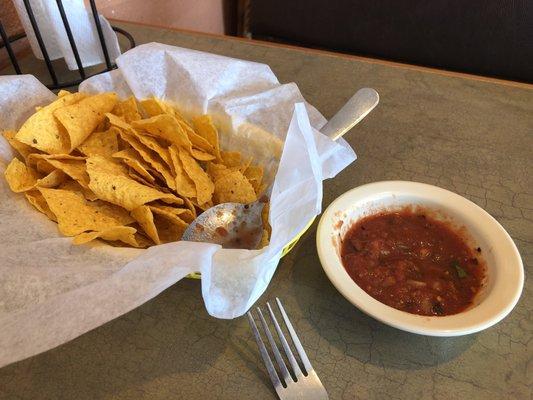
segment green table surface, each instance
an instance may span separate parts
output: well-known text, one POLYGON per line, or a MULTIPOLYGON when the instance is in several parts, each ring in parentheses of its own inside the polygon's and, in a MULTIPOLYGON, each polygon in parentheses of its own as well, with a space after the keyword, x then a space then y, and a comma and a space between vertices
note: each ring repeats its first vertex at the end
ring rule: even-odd
MULTIPOLYGON (((134 36, 138 44, 155 41, 269 64, 281 82, 296 82, 306 99, 328 118, 360 87, 373 87, 381 94, 380 104, 360 125, 345 137, 358 153, 358 160, 335 178, 325 183, 323 207, 350 188, 380 180, 411 180, 437 185, 461 194, 487 210, 507 229, 521 251, 526 271, 526 283, 519 304, 505 320, 481 333, 455 338, 433 338, 406 333, 387 326, 363 314, 340 295, 326 277, 318 259, 315 245, 316 221, 289 255, 283 258, 270 285, 257 304, 281 297, 313 364, 332 399, 531 399, 533 382, 532 341, 533 286, 527 272, 533 267, 533 93, 531 86, 506 83, 326 53, 117 22, 134 36)), ((0 399, 276 399, 245 318, 219 320, 208 316, 202 301, 200 281, 186 278, 135 310, 53 350, 0 369, 0 399)), ((45 77, 45 70, 29 57, 21 61, 24 70, 45 77)))

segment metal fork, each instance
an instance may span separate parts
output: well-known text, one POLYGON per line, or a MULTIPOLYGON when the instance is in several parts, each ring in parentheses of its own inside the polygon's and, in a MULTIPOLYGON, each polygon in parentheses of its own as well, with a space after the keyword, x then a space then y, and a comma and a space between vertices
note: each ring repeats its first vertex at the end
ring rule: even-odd
POLYGON ((261 355, 273 385, 278 395, 281 400, 296 400, 300 399, 313 400, 328 400, 328 395, 325 389, 313 368, 301 343, 279 299, 275 299, 293 343, 299 355, 304 371, 300 367, 284 335, 273 311, 268 301, 267 306, 271 320, 276 330, 278 337, 291 368, 291 373, 290 373, 274 339, 261 310, 258 306, 257 311, 265 334, 270 344, 275 359, 279 369, 279 374, 276 370, 257 327, 251 311, 247 313, 250 324, 261 355))

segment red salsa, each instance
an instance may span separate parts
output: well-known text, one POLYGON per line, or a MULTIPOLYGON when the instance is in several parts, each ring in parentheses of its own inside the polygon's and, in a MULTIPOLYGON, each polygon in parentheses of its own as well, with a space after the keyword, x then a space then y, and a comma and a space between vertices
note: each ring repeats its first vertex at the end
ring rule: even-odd
POLYGON ((472 249, 468 246, 464 238, 449 225, 430 216, 422 209, 405 208, 400 210, 380 213, 363 218, 350 228, 342 240, 341 256, 345 268, 352 279, 371 296, 383 303, 400 310, 420 315, 439 316, 455 314, 467 309, 484 283, 485 268, 480 258, 481 248, 472 249))

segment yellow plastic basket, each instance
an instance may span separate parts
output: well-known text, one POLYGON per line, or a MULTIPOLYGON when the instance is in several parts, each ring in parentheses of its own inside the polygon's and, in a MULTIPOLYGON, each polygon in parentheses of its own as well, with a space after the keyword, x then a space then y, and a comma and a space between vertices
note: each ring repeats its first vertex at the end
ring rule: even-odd
MULTIPOLYGON (((300 233, 299 233, 283 248, 282 253, 282 257, 283 257, 291 251, 295 246, 299 240, 311 226, 315 220, 316 217, 312 218, 309 222, 300 233)), ((195 279, 201 279, 201 274, 199 273, 192 273, 187 276, 188 278, 195 279)))

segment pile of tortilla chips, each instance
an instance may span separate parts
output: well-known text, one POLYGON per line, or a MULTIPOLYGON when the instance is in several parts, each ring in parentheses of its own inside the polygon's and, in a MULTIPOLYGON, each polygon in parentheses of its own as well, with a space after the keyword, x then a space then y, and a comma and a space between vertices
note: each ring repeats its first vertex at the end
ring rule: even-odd
MULTIPOLYGON (((184 231, 200 212, 218 203, 229 202, 249 203, 255 201, 264 189, 262 167, 254 165, 239 153, 220 150, 218 132, 209 115, 198 116, 189 121, 183 118, 178 111, 162 101, 152 98, 137 102, 134 97, 121 101, 114 92, 94 95, 61 91, 56 101, 38 109, 23 125, 18 132, 6 131, 2 134, 21 157, 12 159, 5 172, 5 177, 12 191, 23 194, 35 208, 57 223, 61 234, 74 237, 75 244, 85 243, 98 238, 115 244, 143 247, 180 240, 184 231)), ((269 232, 265 229, 261 246, 267 244, 269 232)), ((265 220, 269 211, 265 208, 265 220)))

